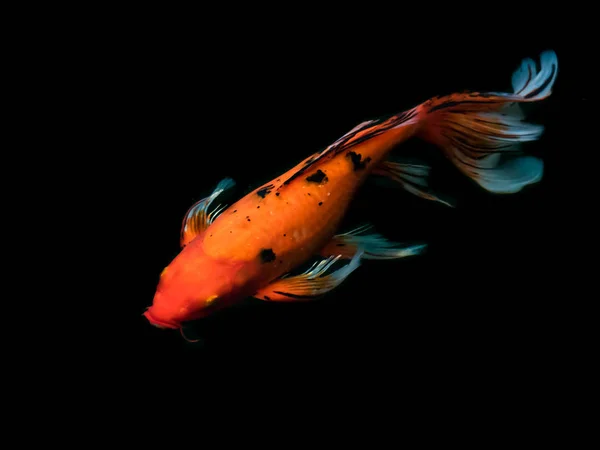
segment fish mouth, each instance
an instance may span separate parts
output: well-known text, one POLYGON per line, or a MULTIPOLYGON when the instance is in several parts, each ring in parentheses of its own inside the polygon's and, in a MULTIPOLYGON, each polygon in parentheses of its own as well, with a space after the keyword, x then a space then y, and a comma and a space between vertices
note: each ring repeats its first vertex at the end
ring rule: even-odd
POLYGON ((157 319, 151 314, 150 310, 146 310, 143 314, 147 319, 150 323, 152 325, 160 329, 177 329, 181 327, 177 324, 173 322, 168 322, 157 319))

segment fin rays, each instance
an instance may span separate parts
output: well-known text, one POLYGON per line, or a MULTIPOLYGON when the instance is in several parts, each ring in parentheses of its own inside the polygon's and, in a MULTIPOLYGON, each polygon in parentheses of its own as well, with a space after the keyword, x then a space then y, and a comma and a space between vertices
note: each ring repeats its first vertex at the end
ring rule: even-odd
POLYGON ((309 300, 319 297, 336 288, 355 270, 360 266, 360 261, 363 254, 362 250, 358 250, 347 264, 333 272, 328 274, 327 273, 332 267, 342 256, 340 254, 332 256, 317 262, 302 274, 292 276, 286 275, 280 278, 256 293, 254 297, 265 300, 272 301, 286 301, 309 300))
POLYGON ((402 258, 417 255, 423 252, 427 246, 424 244, 409 245, 390 241, 380 234, 372 231, 372 225, 368 224, 358 227, 348 232, 336 235, 328 245, 324 247, 321 253, 324 256, 341 252, 345 258, 351 257, 356 253, 357 249, 363 249, 362 259, 369 260, 381 260, 402 258))
POLYGON ((546 51, 540 55, 540 68, 538 72, 533 60, 526 58, 512 76, 513 94, 492 93, 477 93, 457 94, 430 100, 422 105, 423 117, 423 126, 418 136, 442 148, 447 157, 466 175, 490 192, 504 194, 517 192, 527 185, 538 182, 543 176, 543 164, 541 160, 530 156, 515 155, 522 151, 522 144, 537 140, 543 135, 544 125, 523 122, 524 115, 517 103, 541 101, 550 95, 557 75, 558 67, 556 55, 553 51, 546 51))
POLYGON ((184 218, 181 229, 180 243, 181 247, 185 246, 199 234, 205 230, 227 206, 219 204, 210 212, 210 208, 215 199, 224 192, 234 187, 235 183, 233 179, 229 178, 225 178, 218 183, 211 195, 200 200, 190 207, 184 218))

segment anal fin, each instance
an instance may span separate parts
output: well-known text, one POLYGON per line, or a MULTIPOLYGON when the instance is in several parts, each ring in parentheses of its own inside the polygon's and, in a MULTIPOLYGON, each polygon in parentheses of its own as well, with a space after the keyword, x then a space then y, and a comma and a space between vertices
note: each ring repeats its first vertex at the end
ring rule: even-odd
POLYGON ((302 274, 280 278, 255 293, 254 297, 262 300, 288 302, 313 300, 323 295, 339 286, 350 274, 360 266, 360 261, 362 254, 362 250, 357 250, 347 264, 333 272, 326 274, 337 261, 343 257, 339 254, 326 258, 319 262, 315 263, 312 267, 302 274))
POLYGON ((371 225, 365 225, 343 234, 335 235, 332 239, 320 252, 322 256, 327 256, 335 254, 340 254, 344 258, 351 258, 357 250, 359 248, 363 249, 362 259, 371 259, 375 260, 396 259, 419 254, 425 249, 426 244, 404 244, 390 241, 378 233, 371 232, 368 234, 362 234, 371 229, 371 225))

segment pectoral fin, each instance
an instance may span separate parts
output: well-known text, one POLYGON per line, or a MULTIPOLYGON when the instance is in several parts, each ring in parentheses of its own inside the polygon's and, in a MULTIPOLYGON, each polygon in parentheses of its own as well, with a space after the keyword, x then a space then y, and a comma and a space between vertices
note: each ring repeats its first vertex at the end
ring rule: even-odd
POLYGON ((232 188, 236 183, 230 178, 225 178, 218 184, 211 195, 196 202, 188 211, 185 216, 182 224, 180 241, 181 247, 185 246, 199 234, 203 232, 221 212, 225 209, 226 205, 219 205, 215 208, 211 210, 211 205, 216 198, 226 191, 232 188))
POLYGON ((303 274, 281 278, 275 281, 257 292, 254 296, 259 299, 270 301, 280 301, 285 302, 313 300, 325 294, 340 285, 353 271, 359 267, 362 251, 358 250, 354 254, 349 262, 344 266, 337 270, 326 275, 330 268, 342 257, 341 255, 331 256, 315 264, 303 274))
POLYGON ((362 259, 374 259, 378 260, 389 259, 396 259, 419 254, 425 249, 426 245, 422 244, 411 245, 393 242, 388 240, 380 234, 372 232, 364 234, 371 229, 371 225, 365 225, 343 234, 335 235, 333 238, 320 252, 322 256, 328 256, 336 254, 340 254, 344 258, 351 258, 356 252, 358 248, 363 249, 362 259))

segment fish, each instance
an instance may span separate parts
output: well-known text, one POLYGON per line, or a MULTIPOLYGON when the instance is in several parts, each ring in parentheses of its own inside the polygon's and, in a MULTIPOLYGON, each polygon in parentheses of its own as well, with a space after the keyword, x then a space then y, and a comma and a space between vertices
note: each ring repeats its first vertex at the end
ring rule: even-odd
POLYGON ((366 260, 388 260, 420 255, 426 248, 426 244, 408 244, 393 242, 378 233, 368 223, 343 233, 340 227, 357 191, 369 177, 382 177, 392 180, 408 192, 424 199, 454 206, 429 188, 430 166, 426 163, 405 162, 393 152, 409 138, 418 138, 435 145, 459 171, 483 189, 494 194, 513 194, 542 179, 544 168, 543 159, 525 154, 522 144, 540 139, 545 125, 527 122, 522 104, 540 102, 550 96, 558 73, 558 59, 553 49, 540 53, 539 64, 530 58, 524 58, 511 77, 512 92, 489 92, 467 91, 433 97, 403 112, 360 123, 327 147, 306 157, 286 172, 261 185, 230 205, 221 201, 236 186, 233 179, 225 178, 217 184, 212 193, 193 204, 183 217, 180 236, 180 251, 161 273, 152 303, 143 314, 150 324, 163 329, 182 329, 183 325, 239 303, 250 297, 273 302, 298 302, 318 299, 340 286, 366 260))

